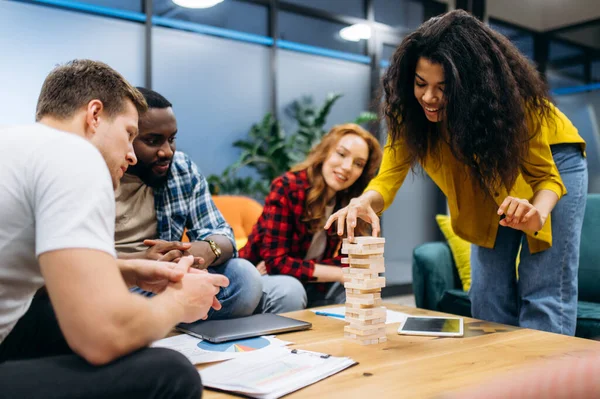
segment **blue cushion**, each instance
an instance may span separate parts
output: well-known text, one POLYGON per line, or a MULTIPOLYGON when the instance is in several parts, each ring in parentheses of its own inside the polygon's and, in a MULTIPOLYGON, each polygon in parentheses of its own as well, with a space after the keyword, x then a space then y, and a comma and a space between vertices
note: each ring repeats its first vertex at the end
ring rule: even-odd
POLYGON ((600 251, 598 245, 598 239, 600 236, 600 194, 588 194, 584 220, 581 239, 579 273, 579 300, 584 301, 600 303, 600 251))

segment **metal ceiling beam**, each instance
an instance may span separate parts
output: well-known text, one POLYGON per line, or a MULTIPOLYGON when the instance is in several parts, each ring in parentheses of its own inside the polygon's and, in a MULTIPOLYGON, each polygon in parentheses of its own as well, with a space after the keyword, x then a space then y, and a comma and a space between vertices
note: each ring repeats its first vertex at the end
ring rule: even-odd
POLYGON ((589 27, 596 26, 600 27, 600 18, 584 21, 569 25, 564 26, 546 31, 548 33, 553 34, 564 33, 580 29, 589 27))
MULTIPOLYGON (((328 21, 345 25, 351 25, 359 23, 366 24, 370 24, 369 20, 365 18, 360 18, 333 13, 326 11, 285 2, 284 0, 280 0, 279 3, 279 10, 328 21)), ((371 23, 373 29, 384 31, 389 33, 402 35, 407 33, 408 29, 398 29, 385 24, 374 21, 371 23)), ((266 6, 269 4, 268 0, 235 0, 239 1, 266 6)))

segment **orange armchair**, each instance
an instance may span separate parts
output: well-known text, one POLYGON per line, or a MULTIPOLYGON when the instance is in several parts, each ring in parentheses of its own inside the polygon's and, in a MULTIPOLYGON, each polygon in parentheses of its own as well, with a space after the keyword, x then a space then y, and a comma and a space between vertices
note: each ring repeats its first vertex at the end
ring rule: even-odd
POLYGON ((246 244, 248 237, 259 218, 262 213, 263 207, 255 200, 248 197, 227 195, 218 195, 213 197, 213 201, 233 230, 237 248, 240 249, 246 244))
MULTIPOLYGON (((227 222, 233 229, 237 249, 241 249, 245 245, 254 225, 262 213, 263 207, 257 201, 245 196, 221 195, 216 195, 212 197, 215 204, 227 222)), ((182 238, 182 242, 189 242, 185 231, 182 238)))

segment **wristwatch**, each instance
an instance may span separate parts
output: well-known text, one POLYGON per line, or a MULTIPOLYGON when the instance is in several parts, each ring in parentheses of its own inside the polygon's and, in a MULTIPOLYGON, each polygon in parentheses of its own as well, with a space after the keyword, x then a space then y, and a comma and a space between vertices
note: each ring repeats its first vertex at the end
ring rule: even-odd
POLYGON ((222 251, 221 249, 215 241, 208 239, 204 239, 203 241, 207 242, 215 256, 215 260, 213 262, 219 259, 222 253, 222 251))

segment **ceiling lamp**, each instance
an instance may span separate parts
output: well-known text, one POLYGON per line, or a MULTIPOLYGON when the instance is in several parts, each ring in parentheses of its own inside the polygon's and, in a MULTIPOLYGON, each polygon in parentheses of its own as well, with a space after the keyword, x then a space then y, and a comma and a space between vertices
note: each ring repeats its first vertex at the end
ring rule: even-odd
POLYGON ((369 39, 371 36, 371 29, 369 25, 363 24, 355 24, 344 28, 340 30, 340 36, 344 39, 350 41, 357 42, 363 39, 369 39))
POLYGON ((224 1, 225 0, 171 0, 177 5, 187 8, 209 8, 214 6, 224 1))

